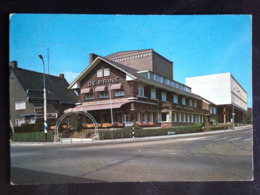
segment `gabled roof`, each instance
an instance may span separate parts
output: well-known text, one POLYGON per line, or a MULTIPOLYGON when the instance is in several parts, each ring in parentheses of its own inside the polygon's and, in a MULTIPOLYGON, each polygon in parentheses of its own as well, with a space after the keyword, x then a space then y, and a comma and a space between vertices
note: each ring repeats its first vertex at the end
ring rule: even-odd
POLYGON ((168 91, 175 92, 179 94, 186 95, 190 97, 192 97, 196 99, 203 99, 209 102, 209 101, 202 97, 196 94, 180 90, 176 88, 170 86, 163 83, 158 82, 145 77, 139 74, 139 70, 134 69, 128 66, 126 66, 108 59, 104 57, 98 56, 79 76, 72 82, 68 88, 70 89, 78 82, 79 82, 84 79, 87 74, 97 66, 100 61, 103 61, 109 64, 119 70, 120 70, 128 75, 137 81, 139 81, 147 84, 152 86, 164 89, 168 91))
MULTIPOLYGON (((10 70, 15 76, 23 89, 26 93, 29 98, 42 98, 43 82, 43 73, 36 72, 24 69, 18 68, 14 68, 10 66, 10 70)), ((47 74, 45 76, 46 93, 47 99, 59 100, 62 103, 69 103, 73 104, 76 102, 77 98, 76 94, 72 90, 68 90, 67 88, 69 84, 68 83, 65 78, 63 78, 47 74)))

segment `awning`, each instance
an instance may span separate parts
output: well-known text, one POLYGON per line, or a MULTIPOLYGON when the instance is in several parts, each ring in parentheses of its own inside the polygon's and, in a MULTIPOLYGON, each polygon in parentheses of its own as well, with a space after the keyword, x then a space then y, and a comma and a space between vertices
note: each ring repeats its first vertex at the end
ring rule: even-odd
POLYGON ((81 89, 80 93, 87 93, 85 94, 89 93, 92 93, 93 92, 92 88, 84 88, 82 89, 81 89))
POLYGON ((122 83, 118 83, 116 84, 112 84, 110 88, 110 90, 117 90, 122 89, 123 85, 122 83))
POLYGON ((107 86, 105 85, 103 86, 98 86, 95 88, 95 92, 98 92, 107 91, 107 86))
MULTIPOLYGON (((101 104, 97 105, 92 105, 84 106, 80 106, 73 108, 68 109, 64 111, 65 113, 70 112, 85 111, 103 110, 111 109, 111 105, 109 104, 101 104)), ((128 102, 123 102, 125 103, 112 103, 112 109, 122 108, 120 107, 128 102)))

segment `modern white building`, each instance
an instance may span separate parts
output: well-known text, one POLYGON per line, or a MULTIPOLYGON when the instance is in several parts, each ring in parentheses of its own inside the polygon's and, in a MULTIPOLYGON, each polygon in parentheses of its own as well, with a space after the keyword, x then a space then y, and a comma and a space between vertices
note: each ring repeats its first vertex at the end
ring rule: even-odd
POLYGON ((230 123, 232 122, 232 118, 233 106, 234 106, 235 119, 235 123, 242 123, 245 114, 247 110, 247 93, 237 80, 233 77, 231 73, 220 73, 222 74, 217 74, 201 76, 186 78, 185 83, 186 85, 192 88, 192 92, 201 96, 207 99, 212 102, 218 106, 217 111, 217 120, 221 123, 225 122, 230 123))

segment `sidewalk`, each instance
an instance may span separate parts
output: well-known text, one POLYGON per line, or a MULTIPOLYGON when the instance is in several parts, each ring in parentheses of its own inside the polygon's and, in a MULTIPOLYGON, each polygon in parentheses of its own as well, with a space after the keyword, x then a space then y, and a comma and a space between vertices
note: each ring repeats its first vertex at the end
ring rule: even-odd
POLYGON ((253 128, 252 125, 247 125, 249 126, 245 126, 235 127, 234 131, 233 129, 220 130, 204 132, 192 133, 181 134, 169 135, 157 136, 145 137, 125 138, 115 139, 97 140, 93 140, 90 138, 64 138, 57 142, 45 142, 47 143, 41 142, 14 142, 10 141, 10 145, 13 146, 22 146, 26 145, 30 146, 39 145, 43 146, 44 145, 58 145, 62 144, 66 145, 71 144, 83 144, 102 143, 111 143, 130 142, 136 142, 143 141, 156 140, 173 138, 184 137, 194 136, 209 135, 217 134, 225 132, 234 132, 242 130, 245 128, 249 127, 253 128))

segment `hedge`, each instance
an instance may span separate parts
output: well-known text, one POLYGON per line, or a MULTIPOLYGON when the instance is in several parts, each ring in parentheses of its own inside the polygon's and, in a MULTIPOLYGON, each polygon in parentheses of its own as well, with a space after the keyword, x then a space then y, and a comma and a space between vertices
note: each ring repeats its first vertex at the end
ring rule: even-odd
MULTIPOLYGON (((137 137, 144 137, 155 136, 168 135, 168 132, 175 132, 175 134, 193 133, 198 132, 202 132, 202 124, 195 124, 191 126, 181 126, 169 128, 146 129, 144 129, 140 128, 142 127, 134 127, 134 136, 137 137)), ((119 130, 113 130, 115 131, 108 130, 102 131, 104 130, 99 130, 99 136, 101 140, 106 139, 114 139, 125 138, 129 138, 133 136, 132 132, 132 127, 126 127, 119 130)))
MULTIPOLYGON (((12 136, 12 141, 17 142, 44 142, 44 132, 28 132, 26 133, 14 133, 12 136)), ((53 131, 48 131, 47 136, 47 140, 48 142, 52 142, 53 140, 53 131)))

